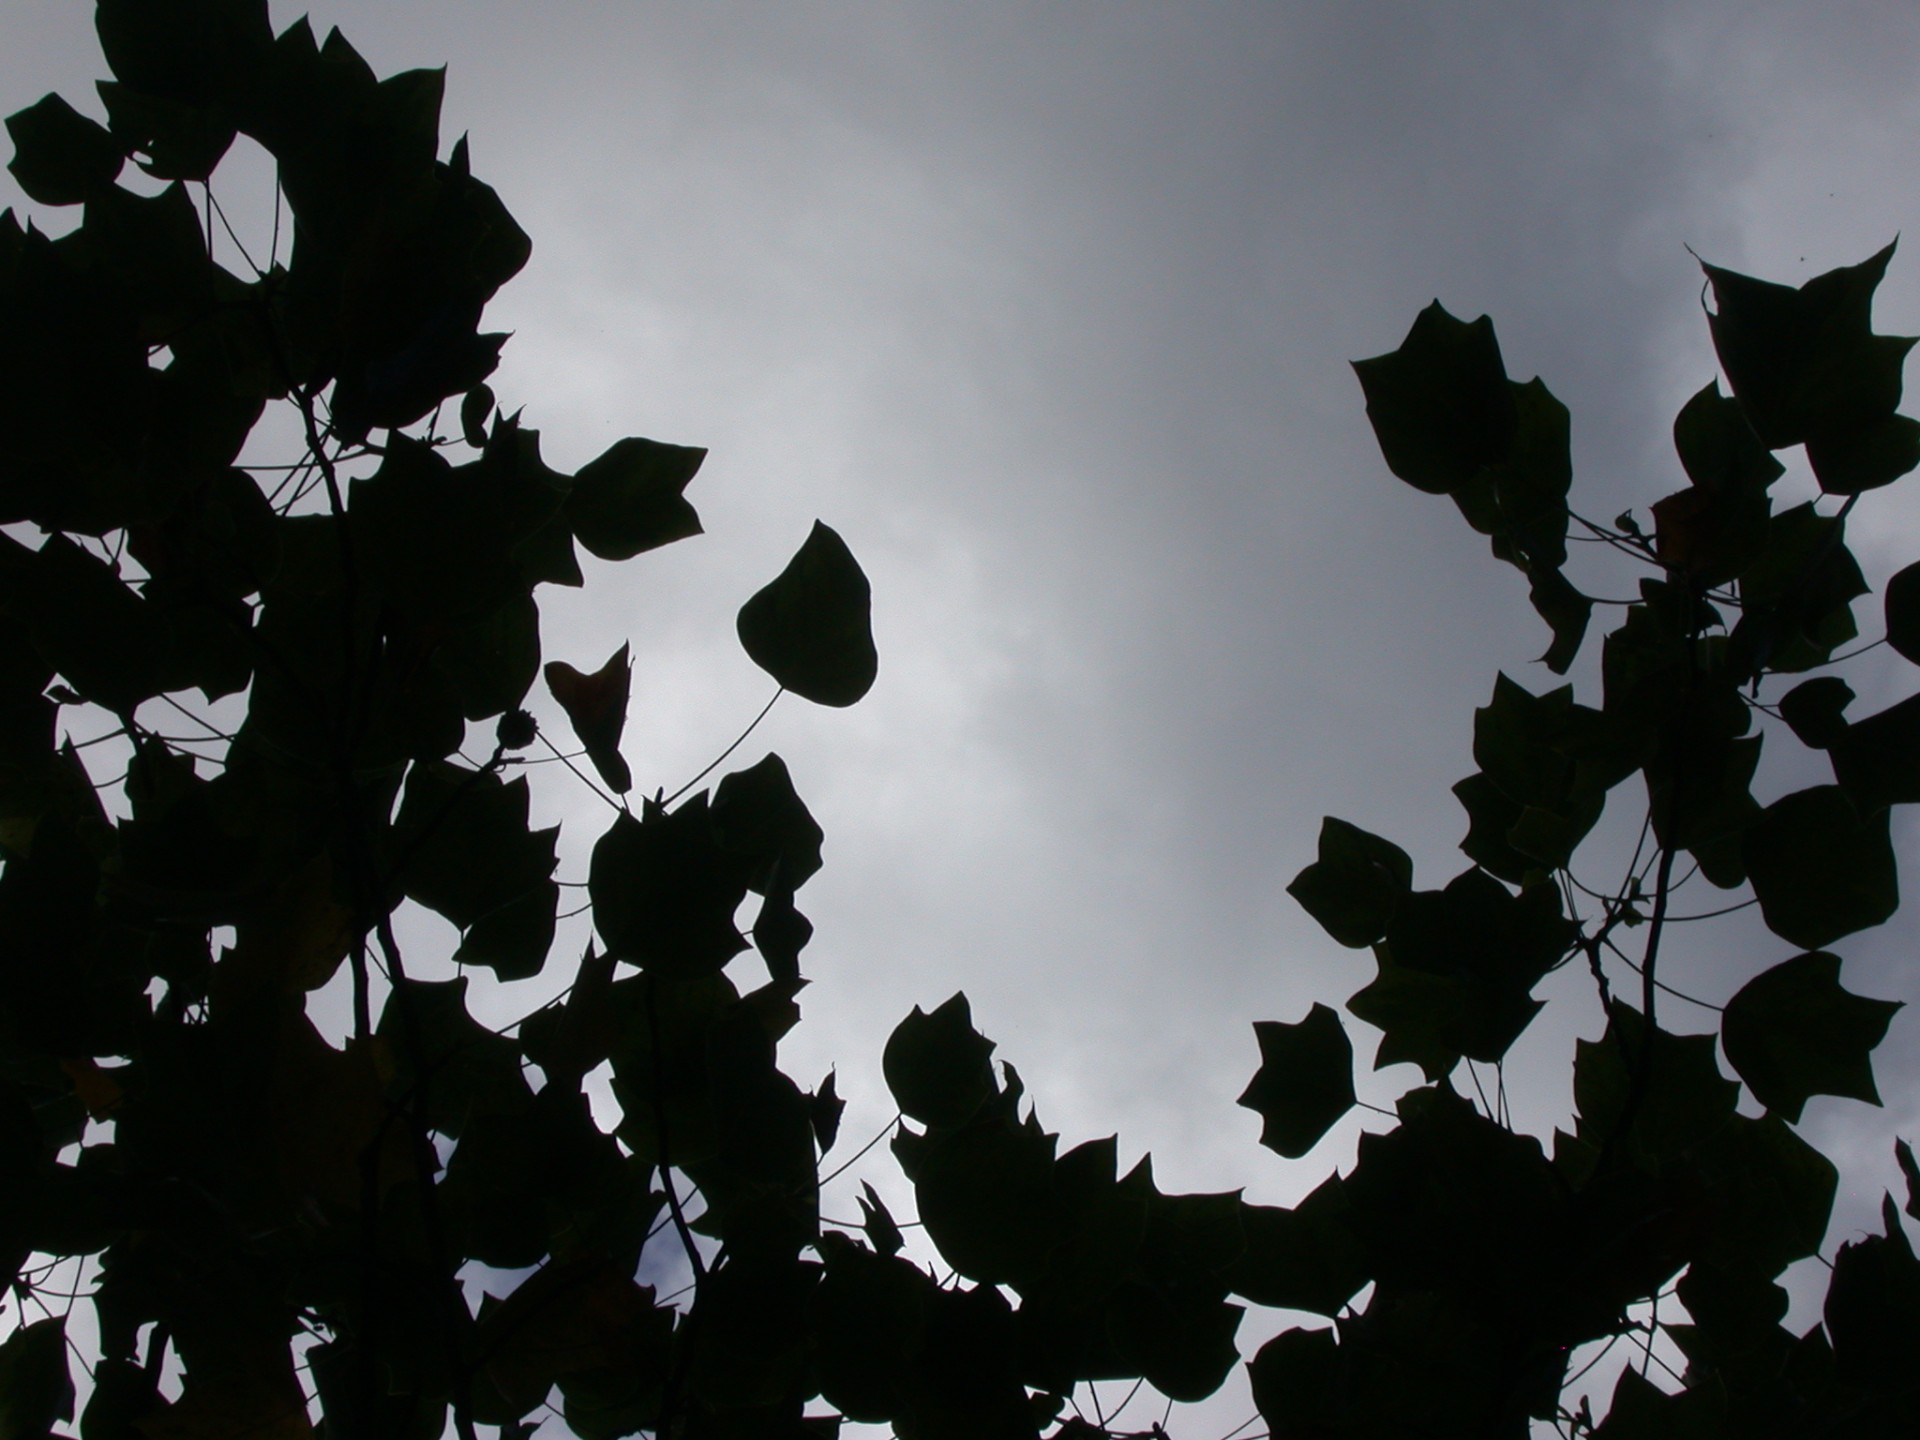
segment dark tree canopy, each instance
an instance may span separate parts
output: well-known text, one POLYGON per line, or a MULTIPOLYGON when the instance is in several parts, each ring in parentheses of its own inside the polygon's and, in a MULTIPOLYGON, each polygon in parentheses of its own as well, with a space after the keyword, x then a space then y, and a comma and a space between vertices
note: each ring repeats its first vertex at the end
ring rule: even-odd
MULTIPOLYGON (((1164 1437, 1173 1405, 1213 1396, 1240 1363, 1247 1306, 1296 1312, 1248 1365, 1260 1421, 1292 1439, 1920 1435, 1920 1266, 1891 1196, 1880 1231, 1837 1247, 1821 1324, 1789 1331, 1782 1271, 1824 1247, 1837 1170, 1795 1130, 1816 1094, 1878 1103, 1871 1058, 1898 1007, 1845 986, 1843 945, 1899 906, 1890 810, 1920 799, 1920 700, 1862 716, 1838 673, 1868 587, 1844 540, 1855 503, 1920 465, 1920 425, 1897 413, 1907 340, 1873 333, 1870 303, 1893 249, 1791 289, 1706 266, 1723 374, 1683 406, 1673 432, 1686 487, 1604 525, 1572 511, 1567 411, 1540 382, 1509 380, 1492 324, 1428 307, 1399 349, 1355 367, 1388 468, 1420 492, 1447 495, 1525 580, 1565 676, 1603 613, 1597 706, 1501 676, 1473 721, 1462 873, 1424 890, 1400 846, 1334 818, 1290 891, 1339 945, 1372 953, 1344 1010, 1378 1032, 1374 1064, 1416 1063, 1424 1077, 1296 1207, 1166 1191, 1110 1137, 1062 1147, 957 994, 900 1022, 881 1057, 912 1217, 862 1183, 856 1223, 820 1215, 844 1104, 831 1074, 808 1090, 780 1068, 813 926, 797 906, 824 839, 778 755, 646 799, 622 752, 634 647, 587 669, 543 651, 538 587, 583 583, 577 548, 616 563, 700 533, 687 492, 705 451, 631 437, 567 475, 487 386, 506 337, 480 330, 485 304, 529 259, 529 239, 438 126, 441 72, 379 76, 339 34, 271 25, 264 0, 98 0, 101 119, 54 95, 8 119, 14 177, 62 233, 0 216, 0 1268, 0 1440, 531 1436, 817 1437, 866 1421, 908 1440, 1164 1437), (1568 964, 1590 974, 1607 1031, 1572 1055, 1575 1114, 1546 1142, 1511 1125, 1501 1063, 1541 1010, 1540 982, 1568 964), (1673 1027, 1697 941, 1674 907, 1704 887, 1751 899, 1777 939, 1703 1033, 1673 1027), (593 792, 612 812, 581 878, 558 875, 557 831, 530 823, 532 780, 593 792), (263 234, 230 229, 213 176, 237 135, 275 159, 278 193, 263 234), (563 963, 564 990, 497 1029, 469 1005, 471 967, 520 983, 563 963), (1569 574, 1569 541, 1589 541, 1637 572, 1637 598, 1602 612, 1569 574), (1832 778, 1773 798, 1751 790, 1765 740, 1823 753, 1832 778), (1587 844, 1610 801, 1641 820, 1640 845, 1600 890, 1587 844), (553 956, 563 884, 585 888, 595 939, 580 956, 553 956), (314 1023, 309 998, 344 969, 352 1013, 337 1045, 314 1023), (1634 1350, 1597 1417, 1580 1381, 1615 1345, 1634 1350), (1799 446, 1823 494, 1782 504, 1778 452, 1799 446), (418 906, 458 935, 436 950, 395 920, 418 906)), ((877 681, 867 578, 838 533, 821 523, 737 618, 740 643, 783 693, 845 707, 877 681)), ((1246 1105, 1279 1156, 1303 1158, 1358 1104, 1347 1022, 1320 1003, 1296 1020, 1256 1021, 1246 1105)), ((1920 661, 1920 563, 1884 587, 1885 640, 1920 661)), ((1920 1168, 1902 1143, 1906 1214, 1920 1217, 1920 1168)))

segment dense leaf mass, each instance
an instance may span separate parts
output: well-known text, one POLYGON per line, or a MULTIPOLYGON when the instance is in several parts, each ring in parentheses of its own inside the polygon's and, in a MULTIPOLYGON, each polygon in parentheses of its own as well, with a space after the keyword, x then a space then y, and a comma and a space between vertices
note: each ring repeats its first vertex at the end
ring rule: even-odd
MULTIPOLYGON (((1295 1160, 1337 1135, 1356 1157, 1287 1207, 1168 1190, 1113 1137, 1062 1146, 958 994, 899 1023, 880 1058, 898 1121, 853 1151, 834 1072, 807 1091, 781 1068, 813 927, 796 902, 825 861, 824 834, 777 754, 639 802, 622 740, 648 652, 642 636, 589 672, 543 650, 538 587, 584 583, 577 550, 617 563, 701 532, 686 491, 706 451, 630 436, 569 476, 488 385, 505 336, 480 330, 485 305, 530 257, 528 238, 439 127, 441 71, 380 77, 340 34, 271 25, 264 0, 97 0, 104 120, 51 95, 8 119, 13 176, 36 204, 81 207, 59 236, 0 215, 0 1083, 0 1437, 515 1437, 824 1437, 853 1420, 914 1440, 1165 1438, 1174 1405, 1213 1396, 1244 1358, 1247 1307, 1269 1307, 1246 1378, 1273 1437, 1774 1436, 1920 1433, 1920 1274, 1899 1209, 1836 1249, 1820 1323, 1789 1330, 1783 1271, 1823 1250, 1839 1174, 1794 1128, 1815 1095, 1877 1103, 1872 1058, 1900 1007, 1844 988, 1835 946, 1898 908, 1893 809, 1920 801, 1920 700, 1861 715, 1836 665, 1869 584, 1845 544, 1854 501, 1920 464, 1920 426, 1896 413, 1909 340, 1873 333, 1870 303, 1893 249, 1794 289, 1706 267, 1723 376, 1687 399, 1673 428, 1682 487, 1604 526, 1573 511, 1568 412, 1540 381, 1510 381, 1491 322, 1425 309, 1400 348, 1355 367, 1388 469, 1421 492, 1445 495, 1527 583, 1556 675, 1572 669, 1595 610, 1568 562, 1575 534, 1646 572, 1601 648, 1599 705, 1502 675, 1473 721, 1464 872, 1427 890, 1396 843, 1332 817, 1289 891, 1339 946, 1373 952, 1347 1015, 1378 1033, 1374 1069, 1410 1061, 1422 1076, 1389 1107, 1359 1100, 1348 1023, 1328 1004, 1252 1025, 1259 1061, 1241 1097, 1269 1150, 1295 1160), (1713 1032, 1677 1032, 1665 997, 1699 985, 1678 919, 1694 876, 1748 899, 1791 955, 1755 954, 1713 1032), (1504 1064, 1566 965, 1592 980, 1596 1009, 1571 1058, 1575 1114, 1548 1142, 1513 1127, 1504 1064), (272 155, 287 223, 239 244, 212 182, 239 135, 272 155), (612 810, 581 879, 534 803, 532 760, 612 810), (1833 781, 1756 796, 1765 742, 1823 751, 1833 781), (1624 803, 1641 840, 1601 890, 1602 814, 1624 803), (562 891, 583 891, 593 941, 556 975, 562 891), (1781 450, 1801 444, 1823 496, 1780 508, 1781 450), (1592 1370, 1630 1332, 1643 1363, 1592 1370), (503 1025, 498 1010, 536 976, 550 983, 503 1025)), ((852 705, 877 681, 868 580, 839 534, 822 523, 737 617, 746 657, 803 701, 852 705)), ((1890 651, 1920 659, 1920 566, 1884 587, 1890 651)), ((1920 1213, 1920 1166, 1900 1143, 1909 1217, 1920 1213)))

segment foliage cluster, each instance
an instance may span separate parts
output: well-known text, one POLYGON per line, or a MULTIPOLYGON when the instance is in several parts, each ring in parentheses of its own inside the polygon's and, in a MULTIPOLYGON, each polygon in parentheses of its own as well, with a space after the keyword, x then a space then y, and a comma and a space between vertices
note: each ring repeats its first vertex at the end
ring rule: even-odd
MULTIPOLYGON (((1090 1387, 1113 1380, 1199 1401, 1232 1372, 1246 1304, 1328 1317, 1284 1330, 1250 1361, 1255 1403, 1274 1437, 1709 1436, 1920 1434, 1920 1268, 1890 1199, 1883 1232, 1839 1247, 1820 1326, 1790 1333, 1780 1273, 1823 1245, 1836 1172, 1793 1128, 1816 1093, 1876 1100, 1870 1057, 1897 1006, 1845 991, 1833 943, 1889 919, 1899 902, 1889 808, 1920 801, 1920 699, 1856 719, 1834 665, 1867 587, 1843 537, 1857 498, 1920 465, 1920 425, 1896 413, 1908 340, 1872 334, 1868 309, 1892 250, 1793 290, 1707 267, 1727 395, 1709 383, 1675 422, 1686 488, 1608 527, 1569 510, 1568 413, 1539 382, 1510 382, 1490 324, 1426 310, 1400 349, 1357 366, 1387 465, 1416 489, 1447 496, 1526 578, 1566 674, 1595 606, 1564 573, 1569 537, 1605 543, 1646 570, 1602 647, 1599 707, 1501 679, 1475 721, 1463 874, 1423 891, 1397 845, 1334 819, 1291 891, 1339 944, 1371 951, 1377 972, 1345 1008, 1382 1034, 1375 1061, 1425 1073, 1355 1162, 1290 1209, 1160 1190, 1147 1160, 1123 1172, 1112 1137, 1060 1150, 958 996, 899 1025, 882 1057, 917 1217, 901 1223, 868 1184, 859 1226, 821 1221, 819 1191, 842 1111, 831 1077, 807 1091, 779 1068, 811 929, 795 900, 821 863, 821 832, 772 754, 698 792, 626 804, 627 647, 591 674, 542 656, 536 588, 582 583, 576 548, 621 561, 699 531, 684 493, 703 451, 628 438, 568 476, 486 388, 503 342, 479 318, 530 247, 459 141, 440 159, 438 71, 379 78, 339 35, 270 27, 264 0, 98 0, 104 125, 53 95, 7 120, 22 189, 81 218, 60 238, 0 217, 0 1248, 11 1312, 0 1354, 0 1437, 46 1436, 76 1416, 85 1440, 528 1435, 553 1410, 577 1436, 823 1436, 850 1418, 917 1440, 1129 1434, 1090 1387), (531 828, 524 765, 547 739, 524 706, 541 676, 614 811, 584 880, 596 935, 561 998, 493 1030, 468 1008, 466 967, 521 982, 545 969, 559 901, 554 830, 531 828), (1548 1148, 1453 1083, 1501 1060, 1542 1007, 1535 987, 1566 964, 1589 968, 1609 1028, 1574 1056, 1575 1120, 1548 1148), (1664 1028, 1678 894, 1691 880, 1751 896, 1792 955, 1756 970, 1705 1035, 1664 1028), (274 157, 292 245, 237 275, 217 262, 213 172, 238 134, 274 157), (1591 1356, 1662 1331, 1687 1358, 1667 1384, 1627 1367, 1603 1421, 1565 1400, 1591 1356), (1642 839, 1617 885, 1589 889, 1574 862, 1616 788, 1639 779, 1642 839), (1824 753, 1834 779, 1762 803, 1751 786, 1766 734, 1824 753), (412 903, 459 929, 451 955, 403 956, 394 915, 412 903), (1775 505, 1776 451, 1801 445, 1830 504, 1775 505), (321 1038, 307 999, 345 966, 353 1001, 345 1046, 321 1038), (254 463, 268 415, 289 415, 305 451, 290 465, 254 463), (126 775, 101 780, 77 734, 124 748, 126 775), (620 1118, 603 1131, 586 1092, 604 1066, 620 1118), (92 1335, 83 1408, 68 1363, 76 1335, 92 1335), (665 1252, 692 1275, 684 1294, 656 1293, 665 1252), (918 1226, 942 1267, 910 1257, 918 1226)), ((866 579, 835 532, 817 525, 786 570, 739 611, 741 643, 783 689, 824 705, 854 704, 876 679, 866 579)), ((1337 1011, 1317 1004, 1300 1022, 1255 1025, 1261 1063, 1243 1098, 1280 1156, 1301 1158, 1356 1104, 1351 1040, 1337 1011)), ((1886 587, 1886 640, 1920 664, 1920 566, 1886 587)))

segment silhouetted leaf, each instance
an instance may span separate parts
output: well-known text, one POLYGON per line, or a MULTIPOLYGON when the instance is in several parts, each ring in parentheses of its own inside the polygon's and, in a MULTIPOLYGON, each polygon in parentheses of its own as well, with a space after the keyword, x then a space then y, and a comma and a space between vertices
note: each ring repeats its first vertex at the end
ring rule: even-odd
POLYGON ((1673 442, 1692 486, 1712 494, 1765 491, 1785 470, 1760 441, 1738 400, 1721 394, 1717 380, 1709 382, 1682 407, 1673 424, 1673 442))
POLYGON ((1241 1216, 1247 1250, 1230 1271, 1231 1290, 1258 1305, 1336 1315, 1371 1277, 1365 1252, 1351 1228, 1351 1218, 1341 1177, 1336 1172, 1291 1210, 1247 1204, 1241 1216))
POLYGON ((1911 1356, 1920 1351, 1920 1268, 1889 1195, 1883 1205, 1883 1233, 1842 1244, 1834 1261, 1823 1313, 1824 1322, 1833 1342, 1836 1374, 1845 1382, 1862 1389, 1909 1388, 1913 1384, 1911 1356))
POLYGON ((1766 547, 1741 577, 1742 615, 1728 642, 1737 679, 1755 676, 1762 667, 1782 673, 1798 673, 1823 662, 1858 633, 1850 603, 1868 592, 1868 586, 1842 538, 1844 530, 1838 517, 1824 517, 1808 502, 1777 513, 1769 522, 1766 547))
POLYGON ((1575 1046, 1574 1087, 1579 1137, 1595 1147, 1625 1143, 1663 1163, 1691 1152, 1727 1126, 1735 1116, 1740 1087, 1721 1073, 1712 1034, 1677 1035, 1658 1027, 1653 1031, 1651 1057, 1647 1055, 1648 1028, 1641 1013, 1617 1000, 1610 1009, 1608 1031, 1597 1041, 1579 1040, 1575 1046), (1644 1069, 1646 1089, 1633 1109, 1637 1077, 1644 1069))
POLYGON ((917 1008, 893 1030, 884 1050, 883 1066, 886 1082, 903 1114, 926 1125, 949 1127, 963 1125, 996 1090, 990 1058, 995 1045, 972 1027, 969 1003, 963 993, 957 993, 930 1013, 917 1008))
POLYGON ((1864 427, 1809 437, 1806 448, 1808 459, 1825 493, 1851 496, 1890 484, 1920 466, 1920 422, 1894 413, 1864 427))
POLYGON ((490 386, 481 383, 463 397, 460 409, 460 421, 462 437, 471 448, 484 451, 488 438, 488 429, 496 409, 495 396, 490 386))
POLYGON ((902 1232, 882 1199, 869 1183, 863 1182, 863 1193, 858 1199, 863 1219, 863 1229, 875 1251, 884 1256, 892 1256, 902 1248, 904 1241, 902 1232))
POLYGON ((1555 1267, 1566 1222, 1567 1194, 1535 1138, 1506 1131, 1447 1088, 1413 1090, 1398 1103, 1402 1124, 1386 1133, 1362 1135, 1355 1167, 1342 1183, 1354 1229, 1368 1253, 1370 1273, 1382 1289, 1445 1292, 1473 1312, 1492 1318, 1535 1301, 1540 1278, 1555 1267))
POLYGON ((410 980, 390 993, 376 1030, 398 1058, 390 1084, 400 1103, 419 1102, 423 1086, 431 1092, 428 1122, 441 1133, 458 1139, 470 1114, 507 1112, 524 1108, 533 1098, 522 1072, 520 1049, 512 1041, 476 1023, 466 1004, 468 978, 459 976, 447 981, 410 980))
POLYGON ((1828 1229, 1838 1176, 1834 1165, 1775 1114, 1755 1119, 1737 1114, 1726 1126, 1707 1139, 1694 1158, 1710 1223, 1699 1237, 1698 1257, 1719 1267, 1773 1277, 1789 1264, 1818 1252, 1828 1229))
POLYGON ((1827 747, 1837 781, 1862 815, 1870 815, 1891 805, 1920 802, 1920 697, 1910 697, 1883 711, 1847 724, 1827 747))
POLYGON ((687 1384, 711 1406, 729 1408, 775 1404, 798 1388, 807 1358, 807 1309, 821 1270, 817 1265, 786 1259, 730 1263, 713 1272, 702 1293, 703 1318, 688 1365, 687 1384))
POLYGON ((1248 1366, 1253 1400, 1272 1435, 1286 1436, 1295 1431, 1303 1435, 1312 1435, 1314 1426, 1329 1434, 1341 1420, 1345 1407, 1340 1392, 1343 1367, 1337 1336, 1332 1328, 1313 1329, 1288 1328, 1265 1343, 1248 1366))
POLYGON ((813 1315, 821 1396, 854 1420, 881 1424, 911 1412, 916 1387, 916 1368, 926 1345, 927 1316, 938 1290, 931 1277, 883 1247, 878 1255, 831 1231, 822 1237, 821 1252, 826 1268, 815 1296, 813 1315))
POLYGON ((121 149, 104 127, 75 111, 60 95, 50 93, 31 106, 7 117, 6 127, 16 150, 8 168, 24 192, 41 204, 62 205, 83 202, 112 184, 124 164, 121 149))
POLYGON ((157 179, 207 181, 236 138, 231 116, 219 109, 192 104, 111 81, 99 81, 95 87, 107 111, 109 129, 122 152, 134 156, 141 169, 157 179))
POLYGON ((632 1392, 658 1394, 666 1379, 673 1322, 671 1310, 655 1305, 653 1292, 604 1258, 596 1256, 544 1267, 522 1281, 503 1301, 484 1307, 474 1338, 486 1358, 476 1390, 476 1419, 497 1424, 534 1410, 544 1403, 553 1385, 600 1374, 620 1374, 632 1392), (501 1400, 497 1408, 486 1414, 481 1399, 489 1390, 501 1400))
POLYGON ((608 950, 616 957, 669 978, 691 978, 715 972, 747 946, 734 924, 734 914, 747 890, 745 870, 737 858, 721 848, 714 833, 705 792, 701 792, 669 814, 650 807, 641 821, 622 813, 595 844, 590 865, 589 886, 595 926, 608 950))
POLYGON ((959 1129, 932 1131, 913 1176, 919 1220, 948 1265, 978 1283, 1030 1286, 1044 1274, 1050 1253, 1067 1238, 1066 1217, 1053 1185, 1054 1138, 1033 1126, 998 1123, 997 1116, 983 1114, 959 1129))
POLYGON ((1515 404, 1491 321, 1485 316, 1468 323, 1454 318, 1436 301, 1422 311, 1397 351, 1353 363, 1367 400, 1367 412, 1388 467, 1399 478, 1429 494, 1449 493, 1507 455, 1517 424, 1515 404))
POLYGON ((1352 1075, 1352 1047, 1337 1013, 1317 1002, 1302 1021, 1296 1023, 1254 1022, 1262 1059, 1261 1066, 1237 1102, 1262 1116, 1261 1143, 1286 1158, 1303 1157, 1355 1103, 1352 1075))
POLYGON ((486 720, 521 706, 540 667, 540 639, 537 607, 531 595, 515 594, 490 613, 449 633, 435 654, 434 664, 455 695, 462 717, 470 721, 486 720))
POLYGON ((1383 935, 1397 903, 1412 887, 1412 865, 1408 854, 1390 842, 1330 815, 1322 820, 1317 859, 1292 881, 1287 890, 1339 944, 1358 949, 1372 944, 1383 935))
POLYGON ((1863 819, 1840 786, 1826 785, 1794 792, 1767 806, 1760 821, 1747 834, 1744 849, 1746 865, 1766 923, 1775 934, 1804 949, 1817 949, 1847 935, 1883 922, 1898 908, 1898 882, 1886 811, 1863 819))
POLYGON ((810 1119, 816 1145, 822 1157, 831 1150, 836 1140, 846 1102, 837 1093, 835 1072, 831 1071, 808 1097, 810 1119))
POLYGON ((1908 1142, 1903 1139, 1896 1139, 1895 1146, 1896 1159, 1907 1186, 1907 1199, 1903 1208, 1909 1216, 1920 1220, 1920 1167, 1908 1142))
MULTIPOLYGON (((443 761, 412 766, 395 824, 395 844, 399 847, 397 885, 409 897, 431 907, 463 930, 477 929, 485 919, 524 899, 537 912, 543 906, 550 935, 552 904, 549 879, 554 866, 557 828, 528 829, 528 788, 524 778, 503 784, 496 775, 466 770, 443 761)), ((533 973, 522 965, 509 965, 520 974, 533 973)))
POLYGON ((618 751, 629 702, 632 664, 629 645, 625 643, 595 672, 586 675, 565 661, 550 661, 543 670, 549 690, 565 712, 600 777, 615 794, 625 794, 632 786, 630 767, 618 751))
POLYGON ((819 521, 781 575, 751 598, 740 610, 737 623, 740 640, 750 658, 786 689, 816 703, 832 706, 850 706, 865 695, 876 679, 878 662, 871 631, 869 583, 856 560, 836 532, 819 521))
POLYGON ((1398 906, 1378 954, 1379 976, 1347 1002, 1353 1015, 1384 1030, 1375 1066, 1407 1060, 1420 1064, 1432 1080, 1448 1074, 1462 1055, 1490 1063, 1499 1060, 1541 1007, 1530 990, 1572 943, 1575 927, 1561 915, 1557 891, 1550 885, 1535 885, 1517 896, 1476 868, 1457 877, 1442 891, 1413 892, 1398 906))
POLYGON ((1177 1402, 1198 1403, 1216 1392, 1240 1358, 1234 1340, 1244 1309, 1205 1291, 1158 1291, 1142 1286, 1122 1287, 1108 1304, 1108 1326, 1115 1348, 1130 1372, 1137 1371, 1160 1393, 1177 1402))
POLYGON ((1747 982, 1726 1005, 1721 1034, 1729 1062, 1765 1107, 1796 1123, 1806 1099, 1815 1094, 1843 1096, 1879 1104, 1869 1056, 1882 1039, 1901 1002, 1871 1000, 1846 992, 1839 983, 1840 958, 1818 951, 1779 963, 1747 982))
POLYGON ((1889 645, 1905 659, 1920 665, 1920 561, 1896 571, 1887 584, 1884 594, 1885 629, 1889 645))
POLYGON ((630 437, 620 440, 577 472, 566 502, 566 514, 578 541, 600 559, 619 561, 672 542, 702 533, 697 514, 682 494, 705 458, 707 450, 630 437))
POLYGON ((1554 674, 1565 674, 1572 664, 1584 639, 1593 603, 1557 570, 1542 570, 1531 576, 1530 599, 1534 608, 1553 633, 1552 643, 1540 658, 1554 674))
POLYGON ((1862 263, 1826 272, 1795 289, 1703 264, 1719 310, 1709 317, 1715 346, 1734 393, 1765 446, 1775 449, 1869 425, 1892 412, 1901 397, 1901 363, 1913 342, 1909 339, 1874 335, 1871 331, 1871 300, 1895 248, 1892 243, 1862 263))
POLYGON ((0 1436, 7 1440, 33 1440, 49 1434, 55 1421, 72 1419, 75 1393, 68 1366, 64 1316, 44 1318, 20 1325, 0 1345, 0 1436))
POLYGON ((1797 738, 1810 748, 1827 749, 1838 743, 1846 733, 1848 724, 1843 712, 1856 696, 1851 687, 1839 676, 1820 676, 1802 682, 1784 695, 1779 702, 1780 712, 1797 738))

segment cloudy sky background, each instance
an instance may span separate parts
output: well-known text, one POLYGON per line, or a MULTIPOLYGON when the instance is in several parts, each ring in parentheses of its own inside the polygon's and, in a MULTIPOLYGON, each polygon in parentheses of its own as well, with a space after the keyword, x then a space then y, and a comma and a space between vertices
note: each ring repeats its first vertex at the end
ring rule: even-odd
MULTIPOLYGON (((1690 255, 1788 282, 1867 256, 1919 216, 1920 14, 1905 4, 1202 4, 541 4, 316 3, 315 28, 337 23, 378 71, 449 64, 443 143, 470 131, 474 165, 534 238, 534 260, 487 317, 515 334, 494 387, 570 469, 629 432, 712 448, 692 491, 709 534, 543 598, 548 655, 591 668, 626 639, 637 657, 627 750, 641 788, 675 790, 738 733, 772 689, 732 639, 736 606, 779 570, 817 515, 841 530, 873 580, 881 681, 847 713, 784 699, 737 760, 779 750, 827 834, 827 867, 801 897, 816 924, 804 1023, 782 1052, 802 1084, 838 1063, 851 1149, 893 1113, 877 1073, 881 1042, 900 1016, 960 989, 1067 1143, 1119 1129, 1127 1158, 1151 1148, 1163 1189, 1232 1189, 1284 1203, 1351 1158, 1359 1116, 1293 1166, 1257 1148, 1258 1119, 1232 1103, 1257 1063, 1251 1019, 1292 1020, 1365 984, 1372 962, 1332 945, 1283 892, 1331 812, 1403 843, 1428 888, 1457 873, 1464 820, 1447 787, 1470 770, 1471 717, 1501 668, 1538 690, 1550 683, 1523 584, 1442 501, 1413 493, 1383 469, 1347 361, 1393 348, 1427 301, 1495 318, 1512 375, 1541 375, 1573 412, 1576 508, 1604 519, 1683 483, 1667 437, 1674 410, 1716 372, 1690 255)), ((1885 1110, 1816 1100, 1806 1133, 1848 1165, 1833 1241, 1872 1225, 1894 1134, 1920 1131, 1916 1012, 1904 1014, 1880 1058, 1885 1110)), ((11 0, 0 111, 58 87, 84 109, 99 73, 87 5, 11 0)), ((1592 987, 1575 974, 1508 1067, 1517 1116, 1542 1134, 1567 1110, 1569 1042, 1602 1026, 1592 987)), ((1715 1001, 1788 948, 1745 919, 1687 932, 1662 975, 1715 1001)), ((1920 499, 1882 492, 1862 502, 1853 543, 1875 582, 1920 551, 1920 499)), ((1910 913, 1842 947, 1852 989, 1914 1001, 1910 913)), ((541 806, 567 826, 563 877, 577 879, 604 818, 592 798, 548 769, 541 806)), ((1878 329, 1920 332, 1920 256, 1900 255, 1881 294, 1878 329)), ((1854 676, 1866 710, 1914 688, 1880 650, 1854 676)), ((225 203, 264 204, 262 173, 240 166, 225 203)), ((1587 557, 1594 593, 1629 594, 1631 578, 1587 557)), ((910 1199, 879 1154, 868 1169, 910 1214, 910 1199)), ((1414 1079, 1396 1069, 1362 1092, 1384 1101, 1414 1079)))

